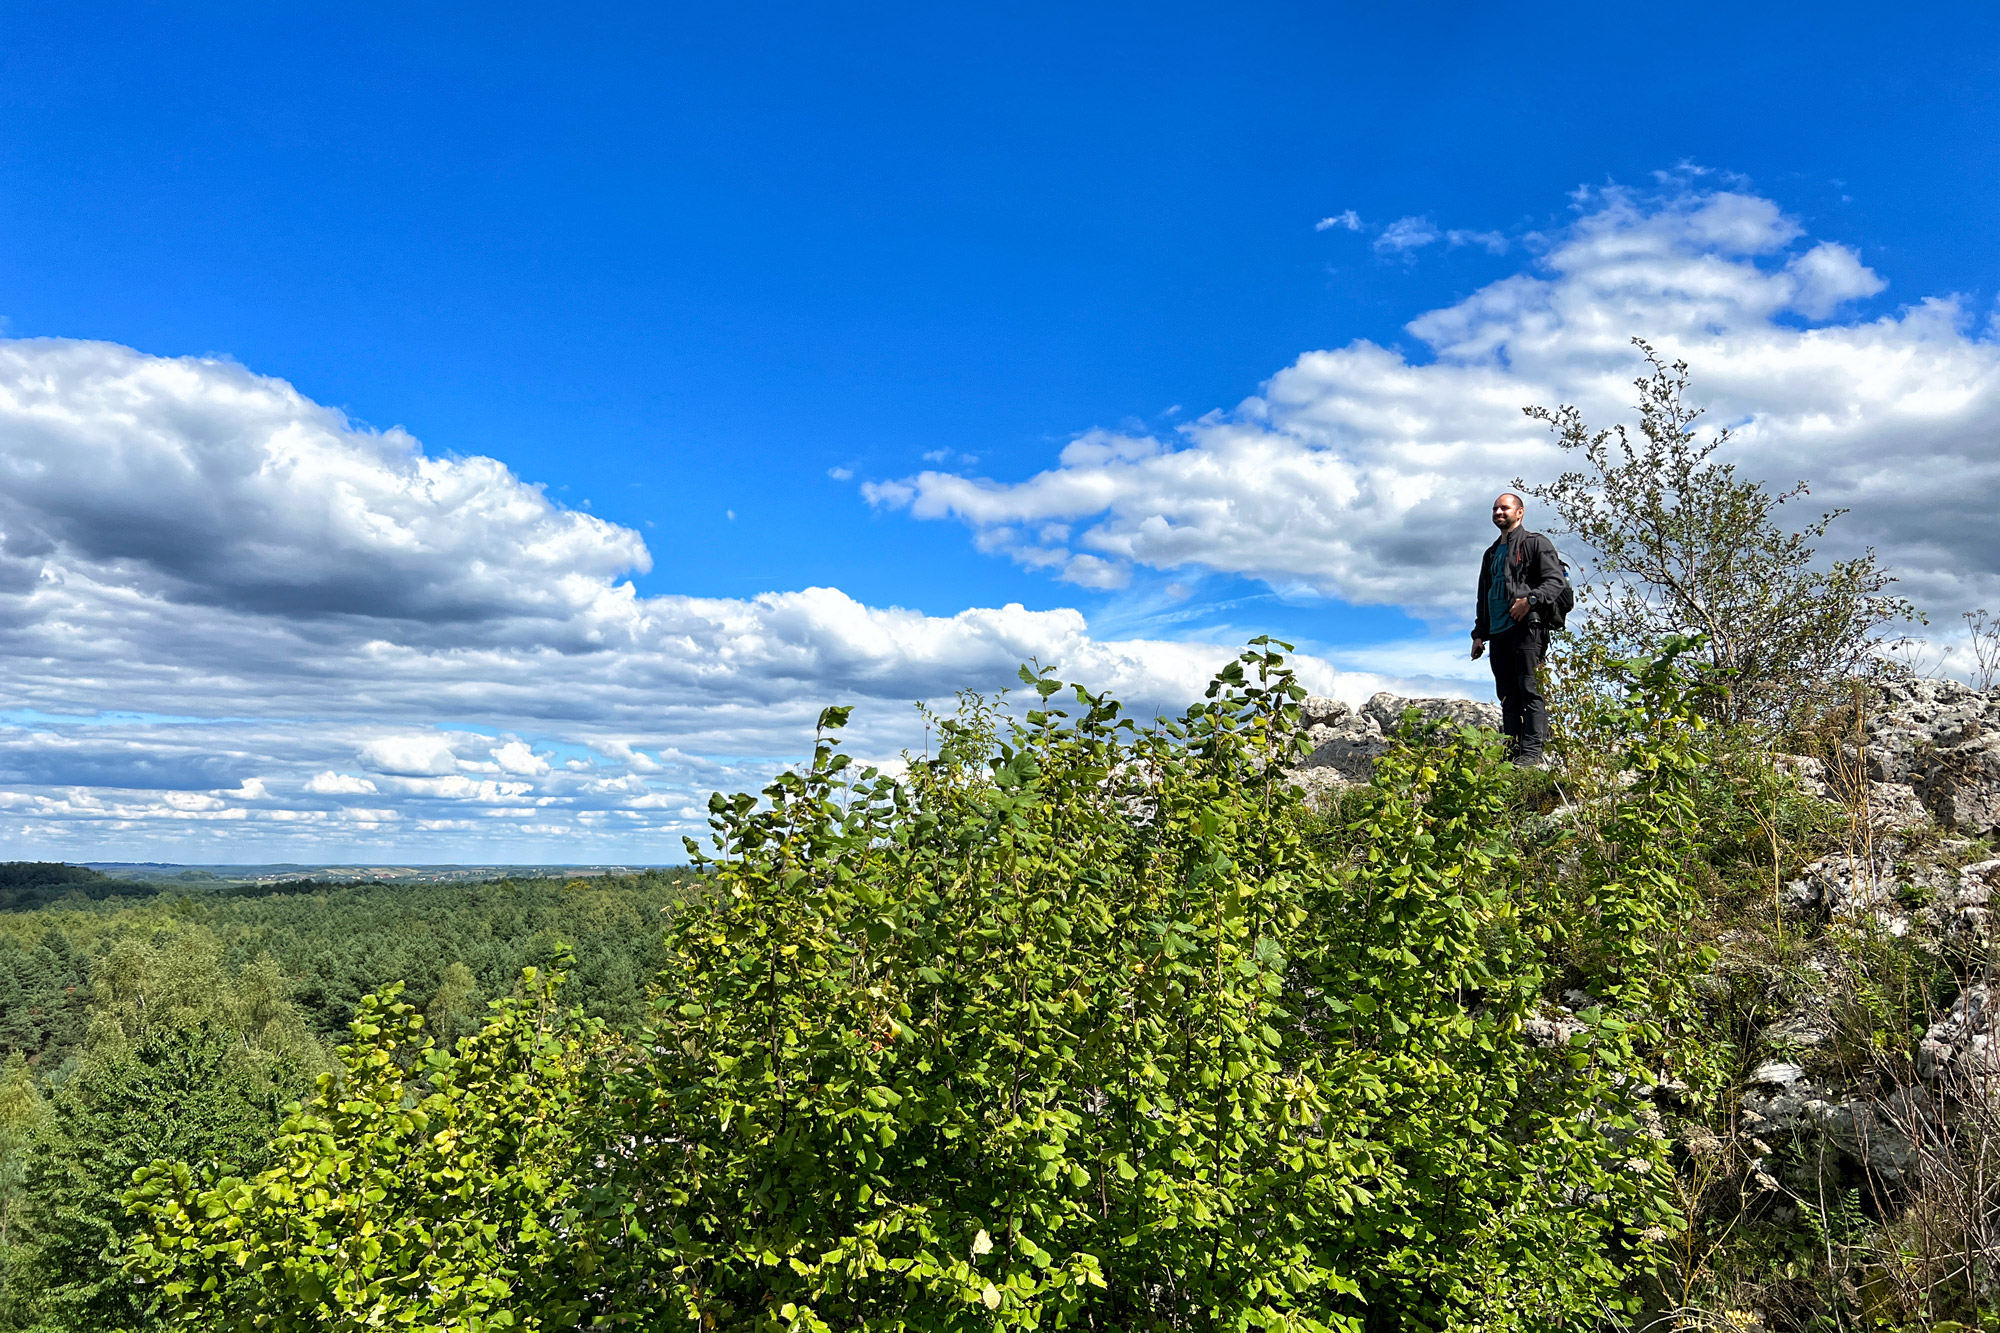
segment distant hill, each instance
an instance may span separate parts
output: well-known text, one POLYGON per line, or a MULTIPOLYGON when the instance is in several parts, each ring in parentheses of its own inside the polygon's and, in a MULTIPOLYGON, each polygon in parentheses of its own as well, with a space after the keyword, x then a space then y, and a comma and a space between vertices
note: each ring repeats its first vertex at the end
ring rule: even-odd
POLYGON ((343 863, 183 864, 174 863, 101 861, 81 864, 117 880, 143 882, 160 891, 208 891, 251 885, 294 884, 307 881, 322 883, 475 883, 506 879, 553 878, 588 878, 635 875, 650 867, 635 865, 512 864, 508 863, 415 865, 343 863))
POLYGON ((186 865, 167 863, 103 862, 77 864, 17 861, 0 863, 0 912, 31 911, 76 896, 91 900, 147 898, 159 894, 205 898, 311 893, 346 885, 474 885, 505 880, 589 881, 626 878, 647 873, 649 868, 618 865, 517 865, 339 866, 280 863, 245 865, 186 865))
POLYGON ((29 910, 56 902, 73 893, 91 899, 143 896, 156 892, 155 886, 110 877, 87 867, 62 863, 14 861, 0 863, 0 911, 29 910))

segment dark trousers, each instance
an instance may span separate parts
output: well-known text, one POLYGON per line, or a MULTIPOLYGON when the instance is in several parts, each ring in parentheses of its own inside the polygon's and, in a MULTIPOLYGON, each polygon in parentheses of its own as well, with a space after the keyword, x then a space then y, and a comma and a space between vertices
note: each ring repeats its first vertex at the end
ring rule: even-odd
POLYGON ((1548 632, 1543 626, 1514 626, 1489 641, 1488 649, 1503 719, 1501 732, 1509 738, 1516 754, 1540 754, 1548 733, 1546 705, 1536 673, 1545 658, 1548 632))

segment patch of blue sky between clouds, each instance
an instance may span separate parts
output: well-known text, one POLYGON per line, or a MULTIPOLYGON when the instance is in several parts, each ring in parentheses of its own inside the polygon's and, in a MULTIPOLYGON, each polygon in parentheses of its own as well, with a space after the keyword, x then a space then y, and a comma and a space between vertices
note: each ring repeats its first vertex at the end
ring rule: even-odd
POLYGON ((306 723, 308 719, 253 719, 246 717, 209 717, 115 710, 86 714, 55 714, 32 708, 0 709, 0 724, 27 727, 45 726, 55 727, 169 726, 225 725, 256 722, 260 725, 282 725, 287 722, 306 723))

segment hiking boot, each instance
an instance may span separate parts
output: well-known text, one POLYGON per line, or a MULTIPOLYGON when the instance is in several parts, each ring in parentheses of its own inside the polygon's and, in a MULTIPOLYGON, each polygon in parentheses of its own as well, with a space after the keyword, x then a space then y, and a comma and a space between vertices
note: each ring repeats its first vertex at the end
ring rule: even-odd
POLYGON ((1549 761, 1540 749, 1518 751, 1510 760, 1514 766, 1523 768, 1546 769, 1549 765, 1549 761))

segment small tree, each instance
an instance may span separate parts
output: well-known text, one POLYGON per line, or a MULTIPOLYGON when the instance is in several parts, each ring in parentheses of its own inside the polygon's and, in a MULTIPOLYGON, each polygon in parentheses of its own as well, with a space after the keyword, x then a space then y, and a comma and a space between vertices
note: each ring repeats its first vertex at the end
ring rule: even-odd
POLYGON ((1546 422, 1565 451, 1582 454, 1586 470, 1564 472, 1552 485, 1515 487, 1552 510, 1559 526, 1588 545, 1594 570, 1587 581, 1585 634, 1621 657, 1645 656, 1674 634, 1702 635, 1713 664, 1729 684, 1708 705, 1718 721, 1786 725, 1825 699, 1829 686, 1864 671, 1875 660, 1885 625, 1920 618, 1910 601, 1884 592, 1895 579, 1878 564, 1872 547, 1855 559, 1820 564, 1816 545, 1843 510, 1835 509, 1793 531, 1779 525, 1779 507, 1810 492, 1804 481, 1775 496, 1761 482, 1739 478, 1734 464, 1709 461, 1731 436, 1726 428, 1702 442, 1695 434, 1703 409, 1689 405, 1687 363, 1665 363, 1647 342, 1634 338, 1651 371, 1638 379, 1639 440, 1622 425, 1592 431, 1575 406, 1524 408, 1527 416, 1546 422))

